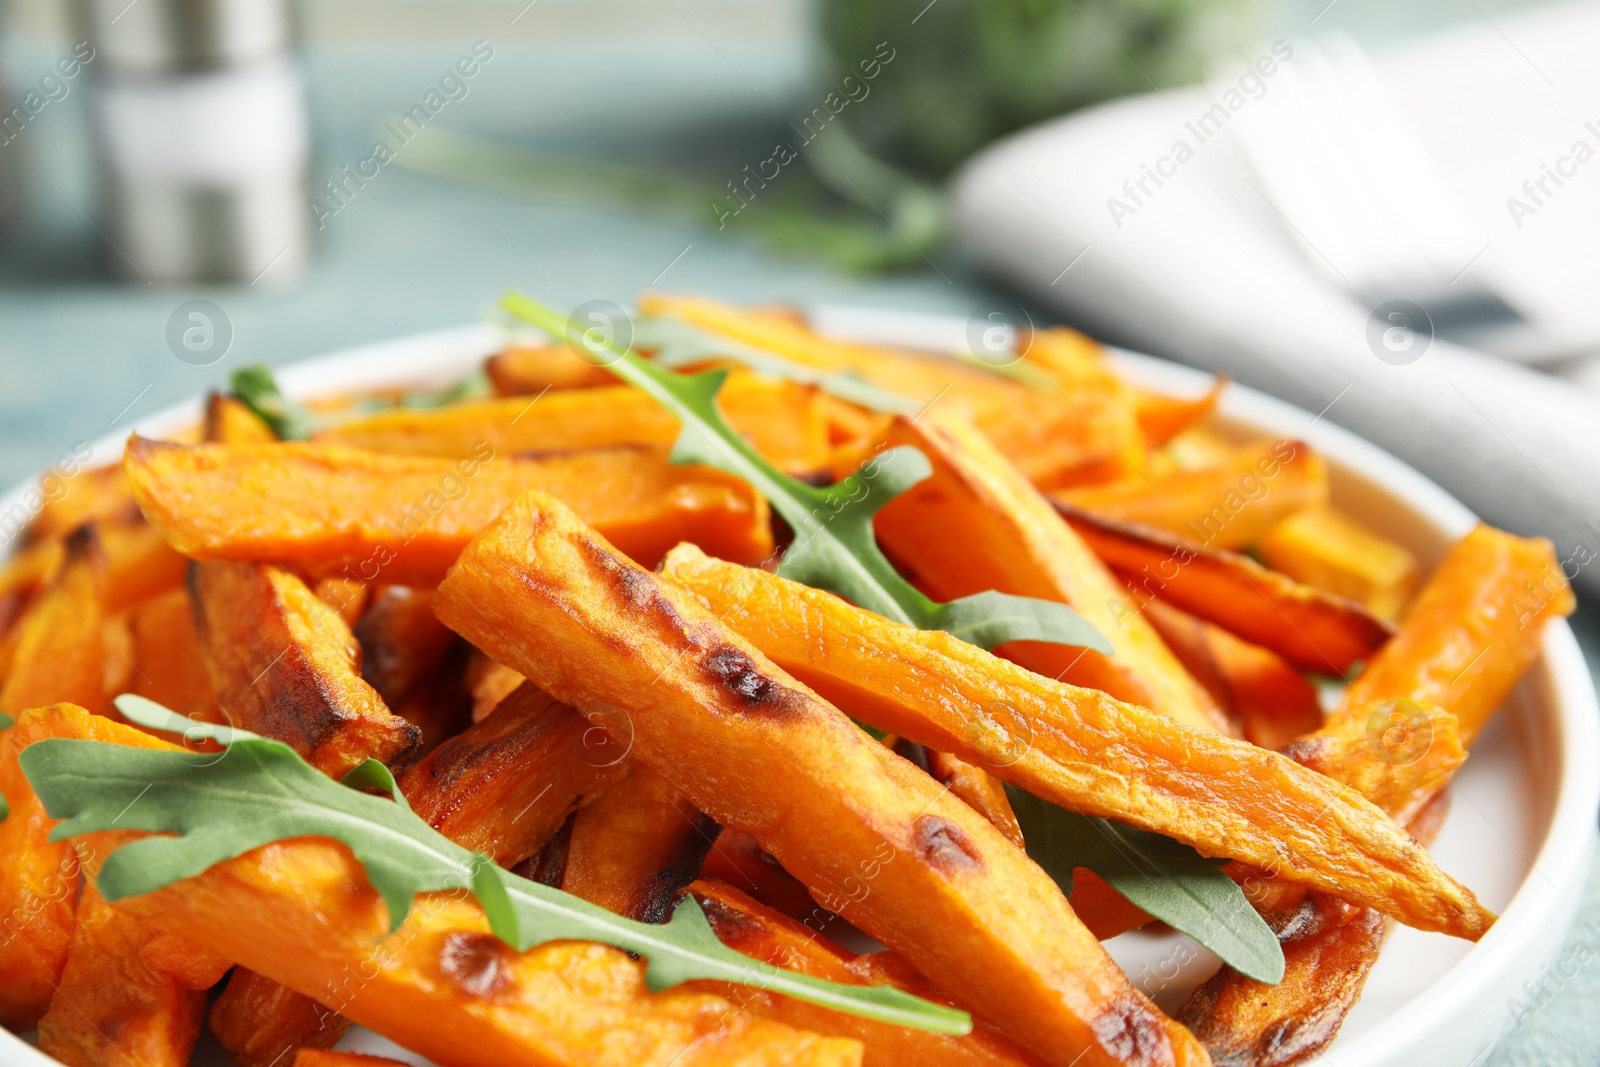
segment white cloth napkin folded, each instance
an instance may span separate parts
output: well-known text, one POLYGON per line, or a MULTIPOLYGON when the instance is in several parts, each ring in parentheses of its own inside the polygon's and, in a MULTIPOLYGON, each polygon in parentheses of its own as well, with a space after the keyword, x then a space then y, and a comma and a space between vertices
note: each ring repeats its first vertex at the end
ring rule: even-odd
MULTIPOLYGON (((1230 376, 1354 430, 1422 470, 1490 522, 1518 532, 1552 537, 1569 575, 1591 593, 1600 594, 1600 402, 1580 384, 1596 365, 1569 365, 1570 381, 1434 338, 1384 336, 1389 324, 1311 270, 1286 220, 1263 194, 1228 125, 1212 106, 1272 92, 1270 74, 1243 86, 1237 80, 1123 100, 1056 120, 999 143, 968 164, 954 185, 958 231, 985 267, 1103 339, 1230 376)), ((1519 222, 1501 200, 1522 196, 1520 173, 1536 180, 1583 136, 1600 150, 1600 91, 1600 70, 1589 55, 1600 36, 1600 5, 1591 3, 1537 13, 1381 60, 1378 67, 1405 113, 1490 236, 1479 270, 1532 320, 1582 340, 1600 315, 1600 158, 1519 222), (1509 93, 1545 102, 1535 116, 1504 102, 1509 93), (1478 115, 1453 113, 1462 96, 1485 103, 1478 115), (1502 80, 1497 92, 1481 84, 1491 73, 1502 80), (1476 127, 1476 148, 1458 131, 1476 127)))

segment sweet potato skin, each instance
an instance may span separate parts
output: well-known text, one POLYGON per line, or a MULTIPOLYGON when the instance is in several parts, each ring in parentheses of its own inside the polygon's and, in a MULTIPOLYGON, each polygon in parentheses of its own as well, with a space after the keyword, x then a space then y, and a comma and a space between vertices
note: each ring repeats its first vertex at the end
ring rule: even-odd
POLYGON ((536 486, 562 498, 633 557, 651 566, 679 540, 695 541, 714 553, 747 562, 764 558, 772 549, 766 501, 740 480, 709 468, 671 465, 660 451, 621 449, 534 458, 501 455, 486 445, 458 460, 385 455, 328 445, 301 444, 181 446, 133 437, 128 446, 124 465, 145 514, 179 552, 194 559, 289 563, 314 578, 332 575, 420 586, 435 585, 469 540, 521 491, 536 486))
POLYGON ((918 447, 932 462, 934 475, 892 500, 877 516, 874 529, 891 556, 907 565, 936 600, 949 600, 988 590, 1066 602, 1091 622, 1111 644, 1115 654, 1034 642, 1012 642, 1001 647, 1001 654, 1034 671, 1154 709, 1194 726, 1230 732, 1231 725, 1210 697, 1187 673, 1138 611, 1130 595, 1078 537, 1061 523, 1048 501, 969 424, 934 410, 915 421, 896 419, 886 443, 918 447))
POLYGON ((1355 603, 1297 583, 1238 554, 1206 549, 1151 528, 1116 522, 1056 501, 1056 508, 1092 549, 1133 588, 1138 604, 1159 597, 1248 641, 1270 649, 1304 670, 1339 676, 1378 650, 1392 636, 1393 627, 1355 603))
POLYGON ((1172 1026, 1135 990, 1071 913, 1055 884, 987 822, 883 747, 721 625, 691 595, 628 562, 554 498, 533 492, 516 502, 465 551, 439 590, 436 610, 444 622, 614 735, 631 729, 635 753, 720 823, 745 831, 846 918, 894 948, 1051 1063, 1204 1062, 1188 1034, 1172 1026))
POLYGON ((208 1017, 209 1028, 225 1050, 242 1067, 276 1067, 292 1050, 301 1050, 293 1062, 306 1063, 306 1051, 330 1048, 350 1029, 351 1022, 311 998, 295 992, 240 966, 231 974, 226 987, 213 1006, 208 1017))
POLYGON ((200 647, 221 710, 230 723, 286 743, 324 772, 338 778, 368 757, 388 763, 403 759, 420 741, 420 731, 390 712, 374 689, 359 677, 356 659, 358 649, 345 622, 297 577, 280 568, 248 563, 198 562, 192 564, 189 583, 200 647))
POLYGON ((670 553, 662 574, 696 595, 729 627, 823 694, 874 726, 983 765, 998 777, 1069 808, 1175 837, 1214 857, 1251 854, 1251 861, 1359 903, 1383 909, 1411 925, 1477 939, 1493 919, 1468 891, 1445 876, 1413 841, 1357 792, 1309 772, 1282 755, 1175 722, 1093 690, 1073 687, 1031 673, 942 632, 914 630, 853 607, 839 598, 759 570, 710 560, 689 545, 670 553))
MULTIPOLYGON (((650 397, 626 384, 553 391, 534 398, 513 398, 466 402, 435 410, 398 409, 353 419, 320 434, 319 442, 412 456, 463 457, 486 445, 497 453, 529 453, 638 446, 660 451, 671 447, 681 428, 679 420, 650 397)), ((718 396, 718 404, 734 429, 746 436, 761 454, 780 469, 797 476, 809 476, 826 469, 828 450, 825 420, 815 404, 815 388, 734 371, 718 396)))
MULTIPOLYGON (((419 894, 405 925, 391 936, 387 908, 346 846, 330 840, 294 839, 270 844, 151 893, 118 901, 117 910, 180 936, 300 992, 447 1067, 561 1067, 578 1061, 598 1067, 747 1064, 751 1067, 853 1067, 861 1062, 859 1044, 799 1032, 765 1020, 742 1017, 726 999, 684 988, 651 995, 644 986, 644 965, 620 950, 588 942, 559 941, 518 954, 491 934, 481 908, 465 891, 419 894)), ((34 739, 47 736, 85 737, 144 747, 175 748, 131 728, 65 706, 30 713, 17 723, 34 739)), ((73 840, 86 875, 96 877, 104 857, 140 833, 108 830, 73 840)))
POLYGON ((636 763, 622 780, 611 785, 595 801, 578 812, 573 821, 561 888, 620 915, 640 921, 660 923, 668 920, 679 891, 695 879, 720 829, 657 773, 636 763))
POLYGON ((1241 549, 1253 544, 1283 519, 1302 509, 1326 504, 1329 492, 1326 464, 1304 441, 1277 440, 1237 449, 1228 463, 1197 470, 1178 470, 1152 477, 1058 491, 1052 496, 1077 508, 1112 519, 1158 528, 1211 549, 1241 549))
POLYGON ((483 720, 440 746, 401 775, 400 784, 415 811, 443 834, 467 848, 483 852, 505 867, 513 866, 537 852, 574 811, 593 800, 626 774, 630 766, 625 750, 567 706, 557 702, 530 683, 525 683, 483 720))

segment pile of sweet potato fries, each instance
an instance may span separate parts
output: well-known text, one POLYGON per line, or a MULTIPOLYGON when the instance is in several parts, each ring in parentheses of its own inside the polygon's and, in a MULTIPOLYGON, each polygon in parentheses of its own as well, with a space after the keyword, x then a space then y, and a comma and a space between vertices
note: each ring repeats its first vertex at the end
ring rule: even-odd
POLYGON ((816 531, 778 515, 763 482, 670 452, 686 418, 577 342, 515 345, 489 359, 482 393, 421 404, 395 393, 315 398, 291 436, 258 395, 211 395, 202 425, 166 440, 130 438, 122 465, 44 479, 31 525, 0 574, 0 1022, 69 1066, 183 1067, 204 1028, 243 1067, 321 1067, 378 1062, 328 1051, 355 1022, 443 1065, 912 1065, 1297 1064, 1327 1046, 1359 993, 1392 922, 1476 941, 1495 917, 1426 854, 1466 750, 1538 656, 1543 627, 1575 604, 1550 545, 1479 526, 1423 575, 1411 553, 1332 506, 1327 465, 1305 442, 1225 436, 1211 419, 1223 383, 1200 399, 1161 396, 1119 377, 1097 344, 1065 329, 1036 331, 1013 369, 826 340, 790 311, 648 295, 639 310, 708 339, 688 370, 726 369, 716 408, 775 476, 825 487, 907 445, 931 471, 879 505, 869 530, 898 575, 935 604, 992 592, 1069 605, 1104 641, 1006 640, 994 646, 892 619, 786 575, 779 562, 816 531), (83 831, 50 800, 32 744, 70 739, 182 754, 213 783, 227 772, 226 732, 177 739, 119 712, 125 692, 283 745, 332 779, 384 763, 412 811, 447 839, 520 876, 641 922, 661 924, 695 901, 717 940, 751 960, 847 987, 893 987, 971 1014, 972 1026, 938 1028, 780 994, 756 981, 660 980, 647 954, 568 936, 517 948, 496 935, 493 893, 421 892, 398 930, 359 850, 323 834, 293 833, 121 897, 101 880, 120 850, 151 839, 131 790, 127 815, 83 831), (1067 887, 1032 858, 1012 799, 1023 795, 1215 858, 1282 949, 1283 980, 1267 985, 1224 965, 1171 1018, 1113 962, 1100 941, 1155 922, 1085 861, 1067 887), (827 386, 848 379, 906 401, 882 411, 827 386))

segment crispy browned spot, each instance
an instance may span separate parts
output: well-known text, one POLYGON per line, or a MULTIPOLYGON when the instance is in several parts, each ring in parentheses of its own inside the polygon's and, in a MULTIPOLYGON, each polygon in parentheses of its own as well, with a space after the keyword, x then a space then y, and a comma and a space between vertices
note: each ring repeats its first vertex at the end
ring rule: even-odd
POLYGON ((494 936, 480 933, 453 932, 446 936, 441 947, 439 965, 442 975, 463 995, 478 999, 487 999, 503 988, 511 979, 507 963, 511 950, 506 944, 494 936))
POLYGON ((616 592, 631 606, 653 617, 652 621, 669 627, 674 633, 683 634, 686 625, 673 606, 661 593, 656 576, 630 561, 619 557, 591 538, 585 538, 578 541, 579 548, 596 563, 616 592))
POLYGON ((731 645, 720 644, 713 647, 700 658, 700 665, 703 671, 734 696, 747 708, 784 712, 798 711, 805 703, 803 697, 764 674, 747 653, 731 645))
POLYGON ((925 814, 918 817, 913 824, 912 839, 921 859, 934 869, 946 874, 981 869, 983 865, 981 855, 977 847, 958 826, 936 815, 925 814))
POLYGON ((746 938, 758 936, 764 931, 762 925, 750 915, 719 900, 699 894, 694 894, 718 939, 726 944, 736 945, 746 938))
POLYGON ((1170 1054, 1170 1044, 1167 1035, 1156 1020, 1161 1017, 1142 999, 1133 994, 1122 998, 1105 1011, 1091 1020, 1091 1029, 1098 1043, 1121 1061, 1147 1063, 1166 1062, 1170 1054))

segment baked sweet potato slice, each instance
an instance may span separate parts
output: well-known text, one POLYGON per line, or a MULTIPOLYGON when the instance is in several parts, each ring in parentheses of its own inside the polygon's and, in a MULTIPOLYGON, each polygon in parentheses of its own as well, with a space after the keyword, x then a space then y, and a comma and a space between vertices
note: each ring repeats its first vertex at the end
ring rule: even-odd
POLYGON ((202 438, 205 442, 242 444, 275 442, 279 438, 270 426, 239 400, 213 391, 207 395, 202 424, 202 438))
POLYGON ((1394 628, 1356 603, 1298 583, 1239 554, 1206 549, 1157 530, 1104 518, 1057 501, 1055 506, 1093 551, 1133 587, 1139 603, 1159 597, 1248 641, 1269 648, 1303 670, 1339 675, 1376 652, 1391 636, 1394 628))
POLYGON ((205 1014, 206 990, 220 979, 232 964, 174 934, 161 932, 140 919, 109 906, 92 884, 85 884, 77 910, 73 938, 59 984, 38 1029, 39 1049, 70 1067, 187 1067, 205 1014))
POLYGON ((1302 441, 1274 440, 1238 448, 1226 463, 1197 470, 1178 470, 1149 477, 1058 491, 1053 497, 1095 515, 1161 529, 1207 548, 1241 549, 1253 544, 1283 519, 1303 509, 1324 505, 1330 495, 1326 462, 1302 441))
MULTIPOLYGON (((380 1057, 311 1048, 301 1048, 293 1062, 293 1067, 409 1067, 409 1064, 380 1057)), ((253 1067, 247 1063, 244 1067, 253 1067)))
POLYGON ((1048 501, 969 424, 934 410, 914 422, 897 419, 886 443, 916 447, 932 461, 933 475, 892 500, 877 516, 874 527, 882 544, 937 600, 948 600, 989 590, 1066 602, 1096 626, 1115 652, 1109 657, 1093 650, 1033 642, 1013 642, 1001 647, 1001 654, 1031 670, 1154 709, 1194 726, 1228 730, 1231 726, 1209 695, 1187 673, 1138 611, 1127 590, 1076 535, 1059 520, 1048 501))
POLYGON ((192 564, 189 584, 201 652, 221 711, 231 724, 288 744, 316 767, 338 778, 369 757, 388 763, 402 760, 421 740, 418 729, 392 713, 359 674, 356 642, 342 619, 295 575, 276 567, 251 563, 199 562, 192 564))
MULTIPOLYGON (((1323 729, 1290 745, 1285 752, 1365 789, 1424 842, 1432 839, 1443 813, 1443 782, 1432 749, 1456 740, 1468 745, 1537 657, 1546 623, 1573 611, 1574 600, 1551 544, 1544 540, 1518 538, 1481 524, 1450 549, 1427 583, 1394 639, 1369 663, 1323 729), (1443 707, 1451 734, 1431 733, 1437 720, 1416 718, 1425 701, 1443 707), (1391 725, 1388 712, 1372 713, 1389 701, 1411 702, 1402 722, 1391 725)), ((1309 1058, 1330 1042, 1359 994, 1384 940, 1384 923, 1373 911, 1345 911, 1314 895, 1304 908, 1323 920, 1305 932, 1292 932, 1285 942, 1286 980, 1277 987, 1264 987, 1226 968, 1202 986, 1182 1013, 1221 1061, 1287 1065, 1309 1058)))
MULTIPOLYGON (((351 419, 317 436, 320 442, 386 453, 457 458, 478 455, 485 447, 493 454, 537 453, 638 446, 664 451, 674 443, 682 424, 650 397, 626 384, 584 389, 554 390, 536 397, 470 401, 430 410, 401 408, 351 419)), ((734 371, 718 395, 718 403, 730 423, 772 464, 792 475, 809 476, 826 469, 828 454, 826 424, 815 402, 815 388, 734 371)))
POLYGON ((563 343, 541 346, 512 346, 485 361, 485 370, 498 396, 514 396, 538 395, 549 389, 585 388, 618 384, 618 378, 603 366, 583 357, 573 348, 563 343))
POLYGON ((111 615, 128 610, 152 598, 183 586, 188 561, 169 546, 160 532, 138 516, 131 519, 97 522, 94 527, 105 557, 106 611, 111 615))
MULTIPOLYGON (((793 999, 741 988, 728 988, 725 994, 752 1012, 806 1030, 860 1041, 864 1049, 864 1067, 893 1067, 910 1062, 935 1067, 1025 1067, 1039 1062, 979 1020, 970 1034, 958 1037, 913 1030, 820 1008, 793 999)), ((700 903, 714 932, 728 946, 757 960, 825 980, 848 984, 898 984, 919 996, 949 1002, 917 974, 908 982, 881 981, 880 975, 862 965, 862 959, 819 936, 808 927, 720 881, 701 878, 687 888, 700 903)))
POLYGON ((641 921, 661 923, 669 919, 680 890, 696 878, 720 828, 700 812, 661 776, 643 765, 634 764, 628 774, 576 814, 568 841, 561 888, 623 916, 641 921))
POLYGON ((1417 560, 1406 548, 1380 536, 1334 508, 1310 508, 1284 519, 1262 537, 1257 547, 1266 565, 1305 584, 1360 603, 1376 616, 1392 622, 1398 619, 1415 588, 1418 572, 1417 560))
POLYGON ((373 597, 370 607, 352 630, 362 650, 362 675, 392 707, 398 705, 444 660, 459 639, 432 614, 432 590, 392 585, 381 588, 373 597))
POLYGON ((401 775, 400 786, 416 812, 447 837, 472 850, 483 852, 508 868, 533 855, 561 827, 571 813, 598 796, 629 771, 626 748, 530 683, 524 683, 486 718, 440 746, 401 775))
POLYGON ((106 640, 106 561, 93 526, 84 526, 66 539, 64 553, 55 574, 47 577, 17 622, 10 667, 0 691, 0 711, 12 713, 61 701, 72 702, 103 714, 111 709, 105 685, 108 659, 123 653, 106 640))
MULTIPOLYGON (((264 846, 149 894, 119 900, 117 908, 309 996, 446 1067, 564 1067, 575 1062, 610 1067, 748 1064, 752 1067, 851 1067, 860 1062, 859 1044, 810 1034, 740 1013, 726 998, 682 987, 651 995, 644 984, 644 964, 620 950, 590 942, 557 941, 518 954, 491 934, 481 907, 463 892, 421 893, 402 929, 390 934, 388 909, 346 846, 326 840, 292 839, 264 846)), ((64 706, 26 715, 19 723, 33 737, 86 737, 145 747, 173 747, 139 732, 64 706)), ((142 834, 109 830, 73 839, 84 871, 92 878, 109 852, 142 834)))
POLYGON ((1096 690, 1074 687, 1032 673, 940 631, 920 631, 863 611, 835 596, 758 570, 711 560, 688 545, 669 554, 662 574, 695 595, 728 627, 831 701, 871 725, 979 763, 1005 780, 1066 808, 1174 837, 1211 856, 1244 857, 1352 901, 1384 910, 1412 926, 1477 939, 1493 919, 1468 891, 1449 879, 1407 835, 1360 795, 1271 751, 1176 722, 1096 690))
POLYGON ((130 488, 119 465, 82 470, 66 478, 54 470, 46 472, 41 483, 42 502, 28 528, 28 537, 33 540, 65 535, 92 521, 106 519, 125 519, 135 517, 137 512, 130 488))
POLYGON ((962 1002, 985 1014, 1050 1063, 1199 1063, 1197 1046, 1137 992, 1077 920, 1052 881, 985 820, 876 741, 722 625, 693 595, 629 562, 556 499, 534 491, 515 502, 467 548, 438 590, 435 610, 444 622, 612 735, 632 736, 634 753, 719 823, 746 831, 842 916, 906 956, 962 1002))
POLYGON ((305 1052, 330 1048, 346 1034, 353 1023, 312 998, 289 989, 246 968, 236 967, 208 1015, 208 1026, 217 1041, 240 1067, 278 1067, 287 1062, 306 1063, 305 1052))
POLYGON ((148 517, 180 553, 195 559, 290 563, 314 577, 332 575, 424 586, 435 584, 468 541, 520 492, 535 486, 560 497, 636 559, 653 565, 674 543, 689 539, 716 554, 748 562, 765 557, 772 547, 766 502, 739 479, 704 467, 673 465, 659 452, 623 449, 537 458, 509 457, 487 449, 468 459, 397 456, 312 444, 178 446, 136 437, 129 442, 125 466, 148 517))
POLYGON ((1229 380, 1225 378, 1216 378, 1208 392, 1199 397, 1175 397, 1135 387, 1135 415, 1148 447, 1153 448, 1161 447, 1183 432, 1197 426, 1212 415, 1229 380))
POLYGON ((187 587, 179 587, 146 602, 131 614, 130 623, 135 671, 131 691, 186 716, 209 722, 222 722, 210 675, 201 654, 192 600, 187 587))
POLYGON ((1299 736, 1318 729, 1324 716, 1315 687, 1302 673, 1275 652, 1243 640, 1216 625, 1200 619, 1159 600, 1149 600, 1141 610, 1179 660, 1223 708, 1238 719, 1245 739, 1263 748, 1276 749, 1299 736))
POLYGON ((10 813, 0 824, 0 972, 0 1025, 16 1033, 34 1028, 47 1009, 60 977, 71 941, 80 882, 76 853, 68 842, 49 842, 48 835, 54 825, 18 766, 18 754, 37 736, 37 713, 0 733, 0 788, 10 813))
POLYGON ((670 314, 698 327, 824 372, 851 372, 896 394, 969 417, 1036 485, 1050 487, 1110 480, 1135 473, 1145 447, 1130 391, 1104 361, 1102 347, 1067 329, 1034 333, 1024 365, 1043 381, 1027 384, 985 368, 942 357, 835 340, 814 334, 797 316, 780 310, 739 308, 702 297, 646 294, 639 305, 648 314, 670 314))

